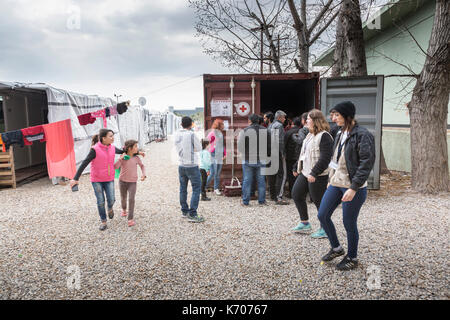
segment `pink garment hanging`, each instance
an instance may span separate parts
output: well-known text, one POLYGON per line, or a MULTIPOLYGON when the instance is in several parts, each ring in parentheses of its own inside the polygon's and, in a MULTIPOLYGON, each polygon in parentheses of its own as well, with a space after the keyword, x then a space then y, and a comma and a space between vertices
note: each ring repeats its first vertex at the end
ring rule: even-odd
POLYGON ((64 177, 72 179, 76 172, 76 166, 74 148, 74 141, 72 133, 71 119, 61 121, 43 125, 45 136, 47 141, 46 150, 46 155, 49 178, 58 177, 64 177))
POLYGON ((100 118, 99 117, 103 118, 103 127, 106 128, 107 126, 106 116, 106 112, 105 109, 101 109, 103 110, 94 111, 96 112, 91 112, 91 115, 96 118, 100 118))
POLYGON ((111 107, 110 108, 110 116, 118 115, 117 106, 113 106, 111 107))

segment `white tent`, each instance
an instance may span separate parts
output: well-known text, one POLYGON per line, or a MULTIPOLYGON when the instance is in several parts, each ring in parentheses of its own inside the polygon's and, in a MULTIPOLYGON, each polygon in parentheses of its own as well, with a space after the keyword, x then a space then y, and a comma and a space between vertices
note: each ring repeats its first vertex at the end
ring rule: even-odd
MULTIPOLYGON (((37 125, 71 119, 72 130, 73 134, 76 163, 78 167, 89 152, 91 144, 91 139, 103 126, 103 119, 99 118, 92 124, 80 126, 77 116, 86 113, 102 109, 117 104, 110 98, 106 98, 95 95, 86 95, 55 88, 42 83, 34 83, 30 84, 14 82, 0 82, 0 94, 3 98, 3 106, 5 121, 5 131, 10 131, 37 125)), ((45 162, 45 150, 42 144, 35 143, 29 148, 15 148, 16 169, 25 168, 36 164, 45 162)), ((120 148, 122 144, 117 121, 117 116, 107 117, 107 128, 113 130, 116 135, 114 145, 120 148)))

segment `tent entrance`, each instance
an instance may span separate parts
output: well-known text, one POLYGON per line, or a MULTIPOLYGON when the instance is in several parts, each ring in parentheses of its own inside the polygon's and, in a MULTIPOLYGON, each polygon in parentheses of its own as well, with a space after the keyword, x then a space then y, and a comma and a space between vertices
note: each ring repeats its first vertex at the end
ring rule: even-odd
POLYGON ((315 89, 316 81, 315 79, 309 79, 305 80, 269 80, 261 81, 261 105, 260 109, 262 113, 270 111, 274 113, 278 110, 282 110, 287 114, 287 118, 293 119, 295 117, 314 108, 315 89))
MULTIPOLYGON (((48 106, 46 93, 41 91, 31 91, 5 90, 0 93, 2 97, 2 111, 0 119, 0 124, 1 132, 6 132, 48 123, 47 117, 48 111, 48 106)), ((14 149, 14 155, 16 174, 16 180, 18 184, 24 180, 28 181, 32 178, 39 178, 45 175, 47 171, 46 166, 46 148, 45 143, 36 142, 29 146, 25 146, 22 148, 17 145, 14 149)))

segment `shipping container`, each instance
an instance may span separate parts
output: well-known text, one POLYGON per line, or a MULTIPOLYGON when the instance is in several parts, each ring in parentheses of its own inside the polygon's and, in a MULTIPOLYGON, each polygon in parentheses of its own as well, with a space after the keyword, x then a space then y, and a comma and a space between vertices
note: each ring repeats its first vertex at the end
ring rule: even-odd
MULTIPOLYGON (((204 89, 204 127, 206 132, 217 117, 225 121, 225 130, 232 129, 236 130, 248 127, 248 116, 253 113, 263 114, 269 111, 274 113, 278 110, 283 110, 291 119, 314 108, 322 110, 327 117, 332 106, 341 101, 350 100, 355 104, 356 108, 357 119, 361 125, 368 128, 374 135, 376 139, 376 163, 368 182, 370 189, 379 189, 379 165, 380 161, 383 87, 383 76, 346 77, 332 78, 321 78, 318 72, 310 73, 280 74, 235 74, 217 75, 207 74, 203 75, 204 89), (232 105, 233 119, 231 117, 230 105, 232 105), (232 90, 230 85, 233 81, 232 90)), ((227 156, 227 160, 224 164, 221 176, 221 181, 231 178, 231 165, 228 161, 232 158, 227 156)), ((242 183, 242 166, 236 163, 237 148, 234 147, 235 174, 242 183)), ((228 134, 226 139, 230 139, 228 134)))

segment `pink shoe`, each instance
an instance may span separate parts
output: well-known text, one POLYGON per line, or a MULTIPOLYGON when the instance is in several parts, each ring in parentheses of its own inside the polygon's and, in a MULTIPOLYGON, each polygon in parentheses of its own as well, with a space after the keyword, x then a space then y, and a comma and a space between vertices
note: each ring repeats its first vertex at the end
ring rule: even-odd
POLYGON ((123 210, 121 214, 122 217, 126 217, 127 215, 127 214, 126 210, 123 210))
POLYGON ((135 225, 135 221, 133 220, 129 220, 128 223, 129 228, 130 227, 135 225))

